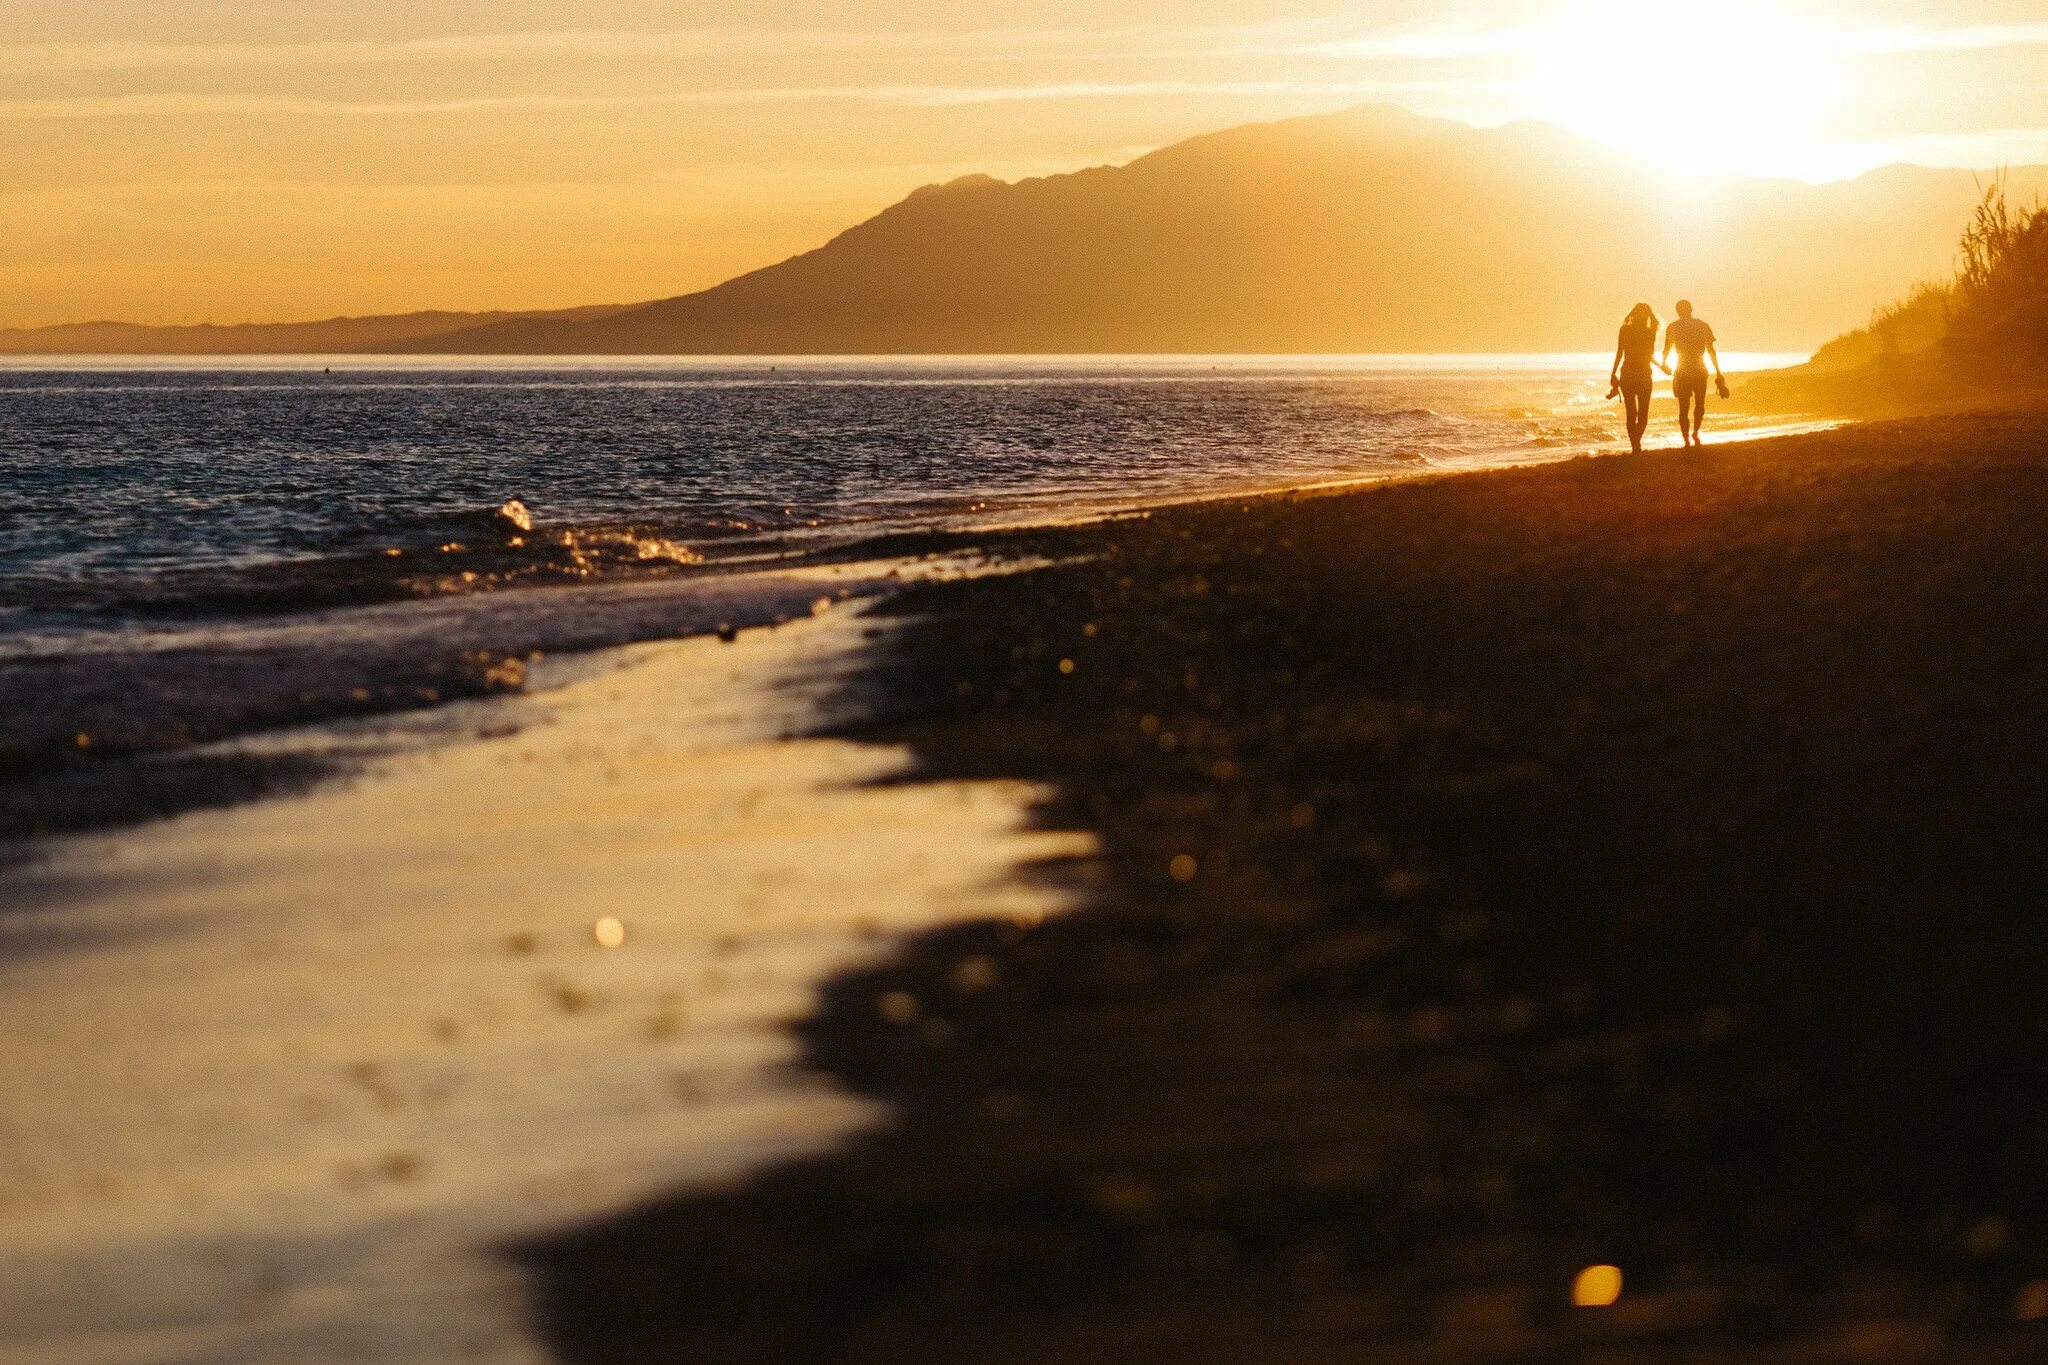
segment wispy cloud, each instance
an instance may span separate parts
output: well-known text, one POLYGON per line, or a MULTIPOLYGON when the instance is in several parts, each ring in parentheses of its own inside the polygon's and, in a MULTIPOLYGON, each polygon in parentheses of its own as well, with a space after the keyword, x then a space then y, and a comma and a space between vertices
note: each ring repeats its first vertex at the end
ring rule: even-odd
POLYGON ((1504 55, 1512 52, 1537 29, 1530 23, 1490 26, 1461 23, 1371 31, 1316 41, 1287 50, 1299 55, 1367 61, 1455 61, 1504 55))
POLYGON ((931 108, 1034 101, 1105 99, 1165 96, 1367 98, 1460 88, 1456 82, 1379 80, 1310 81, 1171 81, 1032 84, 993 86, 937 85, 863 85, 764 87, 612 95, 541 94, 368 101, 330 100, 291 96, 148 93, 0 100, 0 121, 20 121, 141 117, 277 115, 322 116, 420 116, 490 111, 845 102, 931 108))
POLYGON ((2048 22, 2023 23, 1986 24, 1939 27, 1885 26, 1845 30, 1845 45, 1849 50, 1872 54, 1897 54, 1978 51, 2048 45, 2048 22))
MULTIPOLYGON (((1459 22, 1377 29, 1311 41, 1291 50, 1307 55, 1351 60, 1445 62, 1512 56, 1557 28, 1563 16, 1545 19, 1490 25, 1459 22)), ((2048 45, 2048 22, 1922 26, 1807 22, 1800 27, 1823 39, 1828 47, 1844 54, 1874 55, 1980 51, 2048 45)))
MULTIPOLYGON (((116 41, 0 44, 0 74, 45 76, 203 69, 330 67, 510 62, 535 59, 660 60, 726 55, 870 57, 936 55, 990 59, 1055 56, 1076 60, 1206 56, 1299 55, 1366 60, 1452 61, 1509 54, 1550 21, 1525 18, 1493 24, 1457 21, 1372 27, 1336 16, 1233 25, 868 30, 860 29, 727 27, 661 30, 531 30, 380 40, 189 44, 116 41)), ((1964 51, 2048 45, 2048 21, 1946 25, 1826 24, 1846 51, 1873 53, 1964 51)))
POLYGON ((278 68, 509 62, 538 59, 657 60, 727 55, 867 57, 937 55, 989 59, 1055 55, 1073 59, 1227 54, 1329 30, 1329 20, 1227 26, 949 30, 875 30, 710 28, 681 30, 538 30, 375 41, 189 44, 119 42, 0 44, 0 74, 49 75, 243 68, 278 68))

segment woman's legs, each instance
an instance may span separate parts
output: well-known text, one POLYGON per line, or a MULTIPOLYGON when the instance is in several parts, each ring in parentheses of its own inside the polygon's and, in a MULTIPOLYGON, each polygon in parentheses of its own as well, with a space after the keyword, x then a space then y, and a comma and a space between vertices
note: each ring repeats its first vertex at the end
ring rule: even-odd
POLYGON ((1624 390, 1627 426, 1632 449, 1639 454, 1642 449, 1642 442, 1649 423, 1650 392, 1644 388, 1630 386, 1624 390))

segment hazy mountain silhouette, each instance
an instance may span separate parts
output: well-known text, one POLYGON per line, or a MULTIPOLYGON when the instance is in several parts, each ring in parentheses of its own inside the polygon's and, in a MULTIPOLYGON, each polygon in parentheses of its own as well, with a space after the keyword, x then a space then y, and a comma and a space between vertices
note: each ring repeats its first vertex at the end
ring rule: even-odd
MULTIPOLYGON (((1605 348, 1629 303, 1695 296, 1734 349, 1805 349, 1863 322, 1873 306, 1950 267, 1955 227, 1978 197, 1974 174, 1898 166, 1826 187, 1759 179, 1669 186, 1648 178, 1642 163, 1545 124, 1478 129, 1380 106, 1196 136, 1126 164, 1009 184, 980 175, 924 189, 815 250, 695 294, 589 315, 544 314, 309 349, 501 353, 731 353, 1473 351, 1605 348)), ((2016 172, 2016 188, 2048 183, 2048 171, 2016 172)))
POLYGON ((598 318, 616 313, 632 305, 601 305, 553 312, 471 312, 427 311, 397 315, 336 318, 305 322, 157 326, 113 321, 96 321, 35 328, 0 329, 0 354, 336 354, 410 348, 410 343, 494 322, 542 318, 565 320, 598 318))

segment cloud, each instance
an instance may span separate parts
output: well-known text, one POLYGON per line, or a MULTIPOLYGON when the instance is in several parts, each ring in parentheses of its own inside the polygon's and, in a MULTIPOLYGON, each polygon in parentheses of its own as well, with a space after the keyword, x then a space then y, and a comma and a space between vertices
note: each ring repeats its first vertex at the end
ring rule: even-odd
POLYGON ((1276 96, 1358 99, 1459 89, 1456 82, 1367 80, 1322 82, 1169 80, 1165 81, 1001 85, 997 86, 887 84, 740 88, 614 95, 540 94, 367 101, 327 100, 293 96, 148 93, 0 100, 0 122, 141 117, 284 115, 329 117, 419 116, 513 110, 561 110, 676 106, 847 102, 930 108, 1052 100, 1185 96, 1265 98, 1276 96))
POLYGON ((1366 61, 1454 61, 1510 55, 1539 29, 1536 25, 1525 23, 1492 27, 1464 24, 1385 30, 1322 41, 1289 50, 1299 55, 1366 61))
POLYGON ((1881 26, 1868 29, 1852 29, 1845 32, 1845 46, 1854 51, 1875 55, 1975 51, 2048 45, 2048 22, 1966 25, 1950 27, 1881 26))
POLYGON ((505 62, 537 59, 654 60, 729 55, 854 57, 944 55, 983 59, 1055 55, 1074 59, 1222 55, 1325 29, 1328 21, 1227 26, 1055 29, 858 31, 818 29, 546 30, 373 41, 325 41, 269 44, 53 43, 0 45, 0 74, 51 75, 206 69, 324 67, 505 62))
MULTIPOLYGON (((1311 42, 1291 50, 1303 55, 1364 61, 1415 61, 1440 62, 1511 57, 1571 21, 1571 10, 1541 19, 1491 25, 1462 22, 1375 30, 1311 42)), ((1946 26, 1879 25, 1802 20, 1800 26, 1844 54, 1880 55, 1980 51, 2048 45, 2048 22, 1973 24, 1946 26)))
MULTIPOLYGON (((950 55, 974 60, 1056 56, 1071 60, 1294 55, 1369 61, 1452 61, 1510 55, 1553 17, 1492 24, 1465 21, 1362 29, 1337 17, 1235 25, 965 30, 885 30, 712 28, 677 30, 537 30, 384 40, 193 44, 98 42, 0 44, 0 74, 46 76, 210 69, 331 67, 512 62, 527 60, 663 60, 725 55, 858 57, 950 55)), ((2048 21, 1941 26, 1830 24, 1845 51, 1880 54, 1979 50, 2048 45, 2048 21)))

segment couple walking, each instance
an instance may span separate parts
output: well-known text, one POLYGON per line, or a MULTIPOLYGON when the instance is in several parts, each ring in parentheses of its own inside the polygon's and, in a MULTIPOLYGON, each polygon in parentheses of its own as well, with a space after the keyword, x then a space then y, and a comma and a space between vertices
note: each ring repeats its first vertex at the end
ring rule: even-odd
POLYGON ((1648 424, 1653 385, 1652 364, 1673 376, 1673 390, 1679 405, 1682 436, 1687 447, 1700 445, 1709 375, 1707 361, 1712 360, 1714 382, 1719 398, 1729 397, 1711 327, 1695 316, 1692 303, 1682 300, 1675 305, 1678 316, 1665 333, 1661 359, 1656 353, 1660 321, 1648 304, 1637 304, 1621 327, 1613 368, 1609 397, 1621 396, 1625 400, 1628 431, 1632 447, 1639 454, 1648 424), (1680 360, 1675 371, 1669 361, 1675 349, 1680 360))

